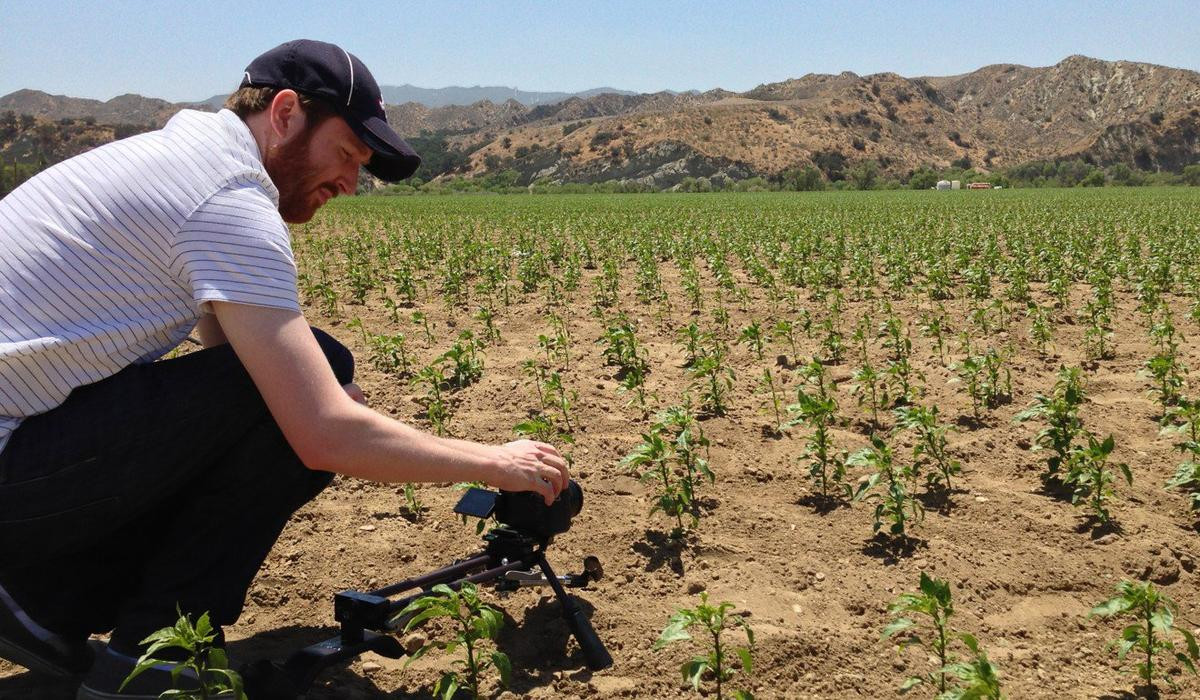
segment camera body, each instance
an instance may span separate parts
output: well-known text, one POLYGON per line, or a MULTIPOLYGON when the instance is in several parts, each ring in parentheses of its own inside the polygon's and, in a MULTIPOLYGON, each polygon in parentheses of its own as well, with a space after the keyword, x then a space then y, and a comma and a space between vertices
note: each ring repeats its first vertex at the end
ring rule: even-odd
POLYGON ((523 535, 546 543, 556 535, 569 530, 573 517, 581 511, 583 503, 583 492, 578 483, 570 479, 567 488, 563 490, 553 504, 547 506, 539 493, 530 491, 522 492, 496 491, 474 488, 468 489, 454 509, 455 513, 481 518, 494 516, 501 524, 506 525, 523 535))

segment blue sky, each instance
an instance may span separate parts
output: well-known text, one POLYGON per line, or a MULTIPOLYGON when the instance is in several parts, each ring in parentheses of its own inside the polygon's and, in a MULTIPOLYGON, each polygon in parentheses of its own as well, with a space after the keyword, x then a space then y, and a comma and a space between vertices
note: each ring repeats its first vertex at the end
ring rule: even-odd
POLYGON ((292 0, 286 3, 207 1, 126 1, 0 0, 0 95, 27 87, 58 94, 106 99, 128 91, 176 101, 198 99, 232 90, 250 58, 288 39, 304 37, 336 42, 361 57, 381 84, 514 86, 529 90, 577 90, 605 86, 641 91, 724 88, 737 91, 807 73, 894 71, 907 76, 957 74, 999 61, 1044 67, 1075 53, 1111 60, 1126 59, 1200 70, 1200 2, 1038 2, 986 0, 937 3, 692 1, 688 2, 435 2, 419 3, 292 0))

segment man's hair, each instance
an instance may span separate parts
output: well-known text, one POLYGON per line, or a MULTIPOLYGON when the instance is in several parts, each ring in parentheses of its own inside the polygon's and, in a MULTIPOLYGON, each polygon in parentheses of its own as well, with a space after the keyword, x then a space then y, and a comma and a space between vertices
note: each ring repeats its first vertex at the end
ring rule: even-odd
MULTIPOLYGON (((268 108, 279 90, 271 87, 244 87, 238 89, 227 98, 223 107, 232 111, 244 120, 251 115, 262 111, 268 108)), ((299 94, 299 102, 306 115, 312 122, 312 127, 337 113, 327 101, 299 94)))

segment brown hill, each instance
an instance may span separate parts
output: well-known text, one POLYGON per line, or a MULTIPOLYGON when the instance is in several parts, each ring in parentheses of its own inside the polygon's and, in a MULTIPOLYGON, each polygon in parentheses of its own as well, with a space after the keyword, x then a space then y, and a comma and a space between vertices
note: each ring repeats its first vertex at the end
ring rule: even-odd
MULTIPOLYGON (((860 76, 848 71, 835 75, 814 74, 760 86, 741 94, 716 89, 705 93, 604 94, 530 107, 514 101, 431 108, 415 103, 387 106, 389 121, 406 137, 429 132, 448 136, 451 145, 469 153, 468 175, 503 169, 518 170, 522 184, 541 178, 551 182, 633 179, 661 187, 689 176, 767 176, 814 164, 835 177, 837 167, 874 159, 886 173, 901 175, 923 165, 941 169, 954 163, 988 171, 1031 161, 1082 158, 1100 165, 1122 162, 1146 170, 1177 170, 1200 159, 1200 74, 1193 71, 1125 61, 1110 62, 1072 55, 1054 66, 1039 68, 1008 64, 990 65, 960 76, 908 78, 891 73, 860 76)), ((129 95, 102 102, 53 96, 26 90, 0 98, 0 109, 55 119, 85 117, 101 122, 158 124, 182 106, 129 95)))
POLYGON ((51 120, 72 119, 89 119, 102 124, 131 124, 161 126, 172 115, 184 106, 192 107, 196 106, 172 103, 164 100, 132 94, 121 95, 105 101, 48 94, 37 90, 23 89, 0 97, 0 112, 11 111, 17 114, 27 114, 51 120))
POLYGON ((906 78, 893 73, 817 75, 762 85, 742 94, 722 93, 654 99, 641 96, 563 103, 558 110, 531 111, 519 124, 495 123, 480 127, 495 131, 494 138, 472 152, 472 172, 515 167, 526 179, 547 178, 551 181, 628 177, 661 186, 686 175, 732 175, 747 172, 770 175, 792 168, 838 161, 876 160, 886 171, 899 174, 927 164, 940 169, 958 161, 985 171, 1041 159, 1082 158, 1104 165, 1120 162, 1146 169, 1177 170, 1200 159, 1200 73, 1127 61, 1109 62, 1074 55, 1047 69, 995 64, 964 75, 932 78, 906 78), (563 119, 585 120, 576 129, 562 129, 563 119))

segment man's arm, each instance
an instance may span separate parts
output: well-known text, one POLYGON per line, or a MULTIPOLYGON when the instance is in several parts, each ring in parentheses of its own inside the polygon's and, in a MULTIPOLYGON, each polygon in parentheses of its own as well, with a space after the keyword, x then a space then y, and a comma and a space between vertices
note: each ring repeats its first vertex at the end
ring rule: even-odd
POLYGON ((244 365, 290 445, 307 467, 383 482, 446 481, 481 481, 505 490, 540 492, 549 504, 566 485, 569 476, 563 459, 552 446, 524 439, 497 447, 439 438, 372 411, 352 400, 337 382, 303 315, 290 311, 223 302, 212 302, 216 321, 244 365))
POLYGON ((201 344, 205 348, 210 348, 227 343, 228 341, 214 313, 203 313, 195 328, 201 344))

